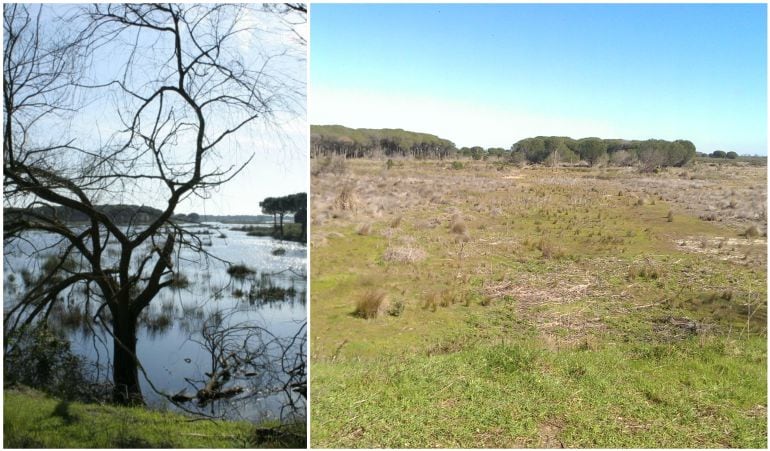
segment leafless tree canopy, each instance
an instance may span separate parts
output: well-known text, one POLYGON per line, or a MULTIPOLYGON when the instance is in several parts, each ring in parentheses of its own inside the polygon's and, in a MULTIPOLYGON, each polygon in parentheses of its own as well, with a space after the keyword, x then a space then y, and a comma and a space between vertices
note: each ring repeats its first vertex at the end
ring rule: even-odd
POLYGON ((274 16, 287 23, 304 18, 304 6, 260 7, 253 5, 123 4, 95 5, 87 8, 46 11, 43 6, 11 4, 4 11, 4 240, 22 239, 28 231, 44 231, 58 236, 65 245, 58 267, 45 274, 5 316, 6 333, 47 314, 59 294, 77 285, 112 316, 115 399, 124 402, 141 402, 135 352, 137 316, 169 284, 174 270, 173 256, 180 246, 197 246, 194 240, 170 221, 177 205, 188 196, 209 196, 213 189, 229 180, 254 159, 254 149, 238 149, 238 140, 256 124, 268 124, 304 110, 304 82, 287 77, 282 70, 282 59, 291 57, 290 46, 261 45, 258 33, 274 16), (97 207, 101 204, 124 199, 153 199, 161 212, 146 223, 120 224, 97 207), (88 217, 88 224, 75 226, 59 217, 56 207, 65 207, 88 217), (105 248, 115 242, 121 251, 118 260, 106 258, 105 248), (232 155, 235 151, 252 153, 238 161, 232 155), (79 262, 75 266, 64 264, 72 256, 79 262))

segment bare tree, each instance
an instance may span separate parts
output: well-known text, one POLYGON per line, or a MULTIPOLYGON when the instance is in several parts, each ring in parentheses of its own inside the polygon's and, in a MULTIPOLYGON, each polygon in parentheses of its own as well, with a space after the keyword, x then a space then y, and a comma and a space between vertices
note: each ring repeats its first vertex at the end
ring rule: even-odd
POLYGON ((45 38, 40 13, 35 17, 27 6, 11 5, 4 12, 4 237, 7 244, 37 230, 59 237, 59 263, 28 286, 19 303, 4 315, 5 334, 46 317, 61 294, 78 289, 99 306, 97 315, 106 309, 112 320, 114 401, 122 403, 143 403, 138 374, 140 365, 136 355, 137 319, 159 292, 171 284, 175 269, 174 257, 183 246, 201 250, 199 241, 170 221, 177 205, 189 196, 209 197, 212 190, 236 176, 254 155, 237 162, 229 155, 237 149, 238 141, 255 123, 270 123, 304 108, 304 83, 281 75, 279 58, 287 53, 255 49, 254 32, 260 25, 260 14, 305 14, 291 7, 281 11, 246 5, 114 4, 93 6, 72 15, 60 24, 78 29, 58 42, 45 38), (125 223, 106 213, 99 204, 127 198, 156 203, 160 212, 142 221, 135 217, 125 223), (97 107, 115 131, 103 139, 94 127, 87 138, 76 132, 83 127, 79 114, 97 107), (65 220, 67 211, 87 217, 86 224, 75 225, 65 220), (55 130, 48 115, 63 113, 55 130), (119 250, 117 259, 108 257, 106 250, 110 246, 119 250))

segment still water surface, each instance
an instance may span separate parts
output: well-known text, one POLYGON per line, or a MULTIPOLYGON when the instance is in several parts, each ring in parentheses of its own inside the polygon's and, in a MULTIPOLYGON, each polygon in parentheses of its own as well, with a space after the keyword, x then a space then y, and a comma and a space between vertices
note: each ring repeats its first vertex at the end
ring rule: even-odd
MULTIPOLYGON (((142 390, 148 404, 158 408, 179 409, 154 390, 172 395, 181 392, 192 395, 209 379, 205 374, 211 370, 211 353, 206 350, 201 332, 204 324, 211 324, 215 317, 223 324, 241 327, 251 333, 263 329, 259 336, 250 338, 250 345, 270 342, 265 347, 263 369, 256 371, 235 373, 227 386, 239 386, 245 390, 234 398, 216 401, 201 407, 194 401, 183 404, 183 409, 256 421, 271 419, 288 420, 305 415, 305 401, 296 392, 281 389, 288 378, 284 371, 303 361, 306 354, 306 269, 307 251, 305 245, 266 237, 249 237, 245 232, 232 230, 236 225, 211 223, 206 226, 187 226, 190 231, 197 232, 211 258, 185 248, 176 258, 177 270, 189 280, 187 287, 163 290, 143 313, 138 333, 137 354, 151 383, 143 378, 142 390), (250 291, 266 285, 290 290, 287 295, 275 300, 249 295, 250 291), (227 272, 228 263, 247 265, 257 273, 243 280, 233 279, 227 272), (273 255, 279 247, 285 252, 279 255, 273 255)), ((109 379, 112 342, 107 332, 97 326, 62 321, 74 311, 84 311, 84 303, 75 296, 66 296, 59 313, 58 326, 69 337, 74 352, 86 358, 101 379, 109 379)), ((14 248, 5 250, 4 279, 4 305, 6 309, 15 303, 21 291, 19 273, 24 267, 34 272, 45 257, 31 258, 31 246, 19 241, 14 248)), ((56 246, 53 235, 38 232, 28 237, 39 248, 43 244, 56 246)), ((117 259, 116 247, 107 254, 117 259)))

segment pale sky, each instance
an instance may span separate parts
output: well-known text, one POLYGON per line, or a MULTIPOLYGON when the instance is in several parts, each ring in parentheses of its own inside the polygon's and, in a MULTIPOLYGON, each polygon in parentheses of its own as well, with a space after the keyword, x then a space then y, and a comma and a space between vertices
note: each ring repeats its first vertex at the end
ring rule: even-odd
MULTIPOLYGON (((253 152, 256 156, 247 167, 234 178, 212 191, 206 199, 192 196, 177 205, 176 212, 221 215, 261 214, 258 203, 266 197, 281 196, 308 190, 308 134, 306 97, 307 83, 307 48, 297 37, 308 39, 308 26, 299 17, 290 24, 278 20, 278 16, 260 10, 260 5, 252 5, 255 9, 247 13, 237 21, 238 27, 249 28, 249 32, 236 35, 229 49, 222 49, 222 61, 239 58, 248 69, 263 69, 263 85, 268 86, 262 94, 269 100, 278 93, 284 97, 272 107, 274 114, 269 118, 259 118, 216 146, 216 155, 206 164, 221 168, 241 165, 253 152)), ((46 129, 76 137, 76 145, 85 149, 97 149, 110 144, 110 136, 124 128, 115 110, 125 105, 127 96, 114 85, 114 89, 96 89, 82 92, 77 100, 80 109, 70 118, 46 129)), ((121 79, 123 64, 133 43, 133 35, 122 35, 96 50, 83 82, 97 84, 121 79)), ((150 32, 146 32, 137 42, 148 50, 134 60, 134 70, 130 76, 134 86, 141 86, 145 77, 157 77, 157 67, 142 65, 143 57, 154 51, 155 61, 165 61, 173 48, 167 34, 159 40, 150 32)), ((166 189, 149 187, 104 194, 97 203, 129 203, 164 208, 167 197, 166 189)), ((180 133, 179 141, 172 145, 172 151, 183 159, 190 159, 194 133, 180 133)), ((227 110, 210 111, 206 129, 224 129, 231 127, 227 110)), ((52 14, 71 15, 79 5, 46 5, 52 14)), ((176 114, 192 114, 181 106, 176 114)), ((54 25, 48 32, 57 33, 54 25)), ((175 100, 170 95, 167 104, 175 100)))

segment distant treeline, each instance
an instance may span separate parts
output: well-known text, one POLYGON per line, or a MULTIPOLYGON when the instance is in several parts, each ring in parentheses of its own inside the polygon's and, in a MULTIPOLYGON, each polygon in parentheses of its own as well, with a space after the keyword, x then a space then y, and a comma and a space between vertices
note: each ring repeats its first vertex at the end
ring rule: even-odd
MULTIPOLYGON (((127 205, 121 204, 111 205, 96 205, 95 209, 104 214, 113 222, 119 224, 130 224, 149 223, 157 218, 161 215, 162 211, 148 206, 127 205)), ((4 214, 7 217, 15 215, 21 218, 39 216, 56 219, 63 222, 81 222, 90 221, 90 218, 85 214, 77 210, 68 207, 60 206, 40 206, 30 209, 22 209, 8 208, 4 209, 4 214)))
POLYGON ((311 125, 311 148, 313 157, 338 155, 353 158, 391 157, 398 156, 420 158, 456 158, 462 156, 478 160, 492 158, 505 159, 520 163, 543 164, 573 164, 583 161, 591 165, 605 163, 621 166, 638 165, 644 169, 667 166, 683 166, 696 157, 696 149, 693 143, 687 140, 668 141, 655 139, 637 140, 591 138, 575 139, 569 137, 543 136, 523 139, 512 145, 510 149, 496 148, 485 149, 481 146, 457 148, 451 141, 429 134, 412 132, 399 129, 354 129, 338 125, 311 125))
MULTIPOLYGON (((118 204, 96 205, 95 210, 102 212, 113 222, 117 224, 147 224, 155 220, 161 215, 162 211, 158 209, 146 206, 118 204)), ((8 208, 4 209, 4 214, 8 217, 15 215, 22 219, 38 216, 49 218, 55 218, 63 222, 83 222, 90 221, 88 216, 77 210, 61 206, 39 206, 31 209, 20 209, 8 208)), ((190 214, 179 213, 172 216, 172 221, 185 222, 196 222, 249 223, 263 223, 272 222, 272 217, 265 215, 232 215, 226 216, 190 214)))
POLYGON ((353 129, 338 125, 311 125, 311 149, 314 156, 323 156, 340 155, 350 158, 375 157, 379 156, 394 157, 392 156, 422 158, 444 158, 457 151, 456 147, 451 141, 429 134, 406 131, 401 129, 353 129))
POLYGON ((515 161, 526 161, 530 163, 558 164, 563 163, 575 163, 579 161, 584 161, 591 165, 604 162, 620 166, 639 165, 645 168, 650 168, 668 166, 684 166, 696 156, 696 149, 693 143, 687 140, 668 141, 655 139, 641 140, 586 138, 576 140, 572 138, 551 136, 547 137, 540 136, 520 140, 512 146, 511 158, 515 161))
POLYGON ((251 224, 272 222, 272 217, 267 215, 200 215, 197 213, 190 213, 188 214, 180 213, 174 215, 171 219, 182 222, 218 222, 228 224, 251 224))

